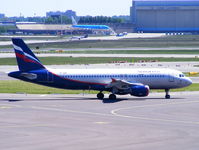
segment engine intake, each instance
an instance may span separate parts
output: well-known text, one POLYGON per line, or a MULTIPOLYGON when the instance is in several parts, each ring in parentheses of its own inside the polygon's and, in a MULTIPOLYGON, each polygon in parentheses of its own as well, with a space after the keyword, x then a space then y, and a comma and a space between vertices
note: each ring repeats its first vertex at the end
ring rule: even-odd
POLYGON ((150 90, 149 86, 145 85, 135 85, 137 86, 132 86, 131 89, 131 93, 129 93, 133 96, 142 97, 148 96, 150 91, 150 90))

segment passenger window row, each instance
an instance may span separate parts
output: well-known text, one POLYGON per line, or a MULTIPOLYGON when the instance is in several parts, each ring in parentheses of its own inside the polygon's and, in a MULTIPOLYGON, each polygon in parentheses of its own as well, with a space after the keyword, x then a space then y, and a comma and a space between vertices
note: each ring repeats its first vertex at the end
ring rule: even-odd
POLYGON ((162 78, 166 76, 164 75, 64 75, 65 78, 145 78, 143 77, 147 78, 151 77, 158 78, 162 78))

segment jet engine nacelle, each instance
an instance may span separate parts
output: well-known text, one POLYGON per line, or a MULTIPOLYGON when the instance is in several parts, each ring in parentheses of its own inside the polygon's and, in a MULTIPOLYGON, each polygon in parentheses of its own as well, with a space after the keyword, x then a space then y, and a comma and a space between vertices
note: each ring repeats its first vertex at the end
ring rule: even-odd
POLYGON ((145 85, 135 85, 137 86, 132 86, 131 89, 131 93, 129 93, 133 96, 142 97, 148 96, 150 91, 150 90, 149 86, 145 85))

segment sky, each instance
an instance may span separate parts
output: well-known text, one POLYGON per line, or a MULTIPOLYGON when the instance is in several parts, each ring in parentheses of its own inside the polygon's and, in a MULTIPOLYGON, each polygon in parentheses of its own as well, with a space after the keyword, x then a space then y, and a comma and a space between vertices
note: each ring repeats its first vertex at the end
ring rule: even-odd
POLYGON ((76 11, 78 16, 84 16, 88 15, 95 16, 99 16, 103 15, 103 16, 124 15, 129 15, 130 13, 130 7, 132 4, 132 0, 0 0, 1 3, 0 8, 0 13, 4 13, 5 15, 9 17, 14 16, 20 16, 20 14, 25 17, 30 16, 45 16, 47 11, 61 11, 72 10, 76 11))

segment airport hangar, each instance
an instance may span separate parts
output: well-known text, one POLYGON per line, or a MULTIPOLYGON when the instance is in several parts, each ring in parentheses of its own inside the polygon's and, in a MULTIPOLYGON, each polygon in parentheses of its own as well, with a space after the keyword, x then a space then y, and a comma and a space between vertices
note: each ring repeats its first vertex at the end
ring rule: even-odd
POLYGON ((199 0, 133 0, 131 10, 131 19, 133 24, 135 25, 134 30, 135 32, 152 33, 187 33, 185 32, 198 34, 199 32, 199 0))

